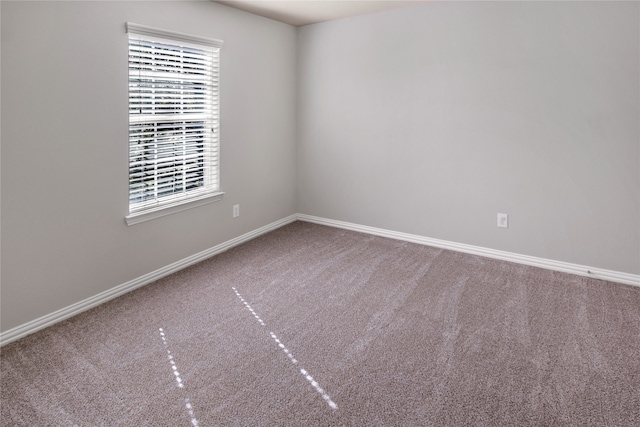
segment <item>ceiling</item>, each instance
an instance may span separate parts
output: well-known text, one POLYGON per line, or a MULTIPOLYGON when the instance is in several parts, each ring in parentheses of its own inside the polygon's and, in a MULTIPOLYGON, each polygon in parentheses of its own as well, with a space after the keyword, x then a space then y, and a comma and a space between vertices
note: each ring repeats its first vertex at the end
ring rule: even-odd
POLYGON ((403 7, 413 4, 424 2, 429 0, 223 0, 219 0, 215 2, 296 26, 300 26, 379 11, 403 7))

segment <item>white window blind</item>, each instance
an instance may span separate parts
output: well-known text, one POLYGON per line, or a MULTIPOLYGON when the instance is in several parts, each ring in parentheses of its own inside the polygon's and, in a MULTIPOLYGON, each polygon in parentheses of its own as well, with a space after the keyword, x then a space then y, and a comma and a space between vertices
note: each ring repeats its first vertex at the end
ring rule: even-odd
POLYGON ((129 216, 150 211, 154 211, 209 197, 219 192, 219 57, 222 41, 214 40, 127 23, 129 44, 129 216))

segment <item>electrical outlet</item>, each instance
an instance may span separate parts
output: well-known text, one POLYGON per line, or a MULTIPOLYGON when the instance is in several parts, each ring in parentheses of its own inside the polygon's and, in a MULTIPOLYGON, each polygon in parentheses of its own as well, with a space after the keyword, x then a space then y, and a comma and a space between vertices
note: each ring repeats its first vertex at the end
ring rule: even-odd
POLYGON ((503 228, 508 228, 508 214, 504 213, 498 213, 497 216, 497 226, 503 228))
POLYGON ((239 216, 239 205, 234 205, 233 208, 233 218, 235 218, 239 216))

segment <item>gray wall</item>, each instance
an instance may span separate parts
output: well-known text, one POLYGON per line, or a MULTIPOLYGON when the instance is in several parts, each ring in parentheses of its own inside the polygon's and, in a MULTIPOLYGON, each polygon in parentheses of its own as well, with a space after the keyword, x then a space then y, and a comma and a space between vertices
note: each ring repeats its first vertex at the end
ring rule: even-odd
POLYGON ((408 8, 302 27, 298 36, 298 212, 428 237, 635 274, 640 273, 640 211, 639 2, 435 2, 408 8), (509 213, 510 229, 496 228, 496 213, 509 213))
POLYGON ((2 67, 1 71, 2 145, 2 331, 58 310, 245 233, 295 213, 295 58, 296 28, 208 2, 1 2, 2 67), (221 92, 222 188, 226 193, 222 201, 129 227, 123 222, 128 210, 128 140, 127 37, 124 27, 126 21, 224 40, 221 68, 223 86, 221 92), (241 204, 241 217, 232 220, 232 204, 241 204))
POLYGON ((298 29, 209 2, 1 2, 2 177, 2 331, 63 308, 296 212, 524 254, 636 274, 640 273, 639 3, 487 3, 434 3, 304 27, 298 29), (127 211, 127 39, 123 28, 126 21, 222 39, 222 187, 226 193, 222 201, 129 227, 123 222, 127 211), (496 212, 510 213, 510 229, 495 228, 496 212), (241 204, 241 218, 231 219, 232 204, 241 204))

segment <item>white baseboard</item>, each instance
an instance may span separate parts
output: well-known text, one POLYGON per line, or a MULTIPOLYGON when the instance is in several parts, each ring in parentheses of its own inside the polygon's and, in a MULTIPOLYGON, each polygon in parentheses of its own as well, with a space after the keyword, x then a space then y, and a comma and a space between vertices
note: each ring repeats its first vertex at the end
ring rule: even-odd
POLYGON ((260 235, 272 231, 297 220, 297 215, 294 214, 225 242, 156 270, 79 302, 6 331, 0 334, 0 346, 7 344, 42 329, 78 314, 147 284, 225 251, 233 247, 253 239, 260 235))
POLYGON ((640 286, 640 275, 637 275, 553 260, 524 255, 464 244, 442 240, 377 228, 302 214, 298 214, 297 219, 303 221, 345 229, 419 244, 457 251, 470 254, 522 264, 593 278, 636 286, 640 286))
POLYGON ((640 275, 626 273, 596 268, 480 247, 366 226, 302 214, 294 214, 193 255, 69 306, 1 333, 0 334, 0 346, 4 345, 92 308, 140 287, 232 248, 297 220, 360 232, 399 240, 502 260, 619 283, 640 286, 640 275))

